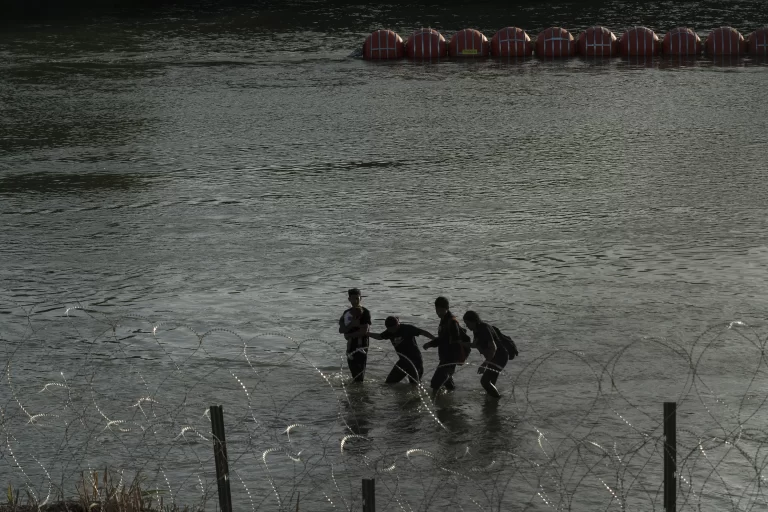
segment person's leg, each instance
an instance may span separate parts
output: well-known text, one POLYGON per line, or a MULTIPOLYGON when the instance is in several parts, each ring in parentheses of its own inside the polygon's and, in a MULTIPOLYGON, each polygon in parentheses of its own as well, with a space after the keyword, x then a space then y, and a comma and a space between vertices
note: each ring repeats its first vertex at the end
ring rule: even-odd
POLYGON ((410 379, 411 383, 414 384, 418 384, 423 376, 424 373, 423 362, 421 358, 420 353, 418 358, 415 362, 418 379, 414 379, 412 376, 410 379))
POLYGON ((433 391, 437 391, 444 383, 448 377, 445 366, 441 363, 439 363, 432 377, 430 382, 430 386, 433 391))
POLYGON ((503 370, 507 364, 508 360, 508 355, 506 351, 499 350, 493 360, 497 371, 493 371, 491 377, 491 383, 495 386, 498 378, 500 374, 503 370))
POLYGON ((507 363, 508 359, 507 353, 504 351, 497 351, 497 355, 493 359, 493 364, 486 368, 481 379, 481 384, 488 394, 497 398, 500 398, 500 394, 496 386, 499 375, 507 363))
POLYGON ((448 364, 447 367, 448 378, 445 384, 446 389, 451 390, 451 391, 455 389, 455 385, 453 377, 457 364, 448 364))
POLYGON ((405 352, 403 353, 399 353, 399 360, 397 364, 400 368, 404 370, 408 377, 409 382, 413 384, 419 382, 423 374, 423 361, 419 352, 405 352))
POLYGON ((456 389, 452 378, 456 364, 440 362, 438 367, 435 371, 430 384, 433 390, 437 391, 440 387, 444 386, 449 390, 456 389))
POLYGON ((406 373, 402 364, 402 357, 395 364, 387 377, 385 382, 388 384, 392 384, 400 382, 406 375, 406 373))
POLYGON ((353 347, 348 346, 348 365, 354 381, 359 382, 363 382, 367 361, 367 352, 365 348, 357 347, 350 351, 353 347))
POLYGON ((487 394, 496 398, 500 398, 500 394, 494 384, 498 376, 498 371, 494 368, 489 368, 487 367, 484 372, 481 378, 481 383, 482 387, 486 390, 487 394))

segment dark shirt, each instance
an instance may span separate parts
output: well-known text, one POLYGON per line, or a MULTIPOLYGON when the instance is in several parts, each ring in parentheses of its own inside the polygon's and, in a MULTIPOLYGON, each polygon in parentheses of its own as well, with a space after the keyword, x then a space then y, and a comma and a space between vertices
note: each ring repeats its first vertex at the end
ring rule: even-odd
POLYGON ((427 334, 423 330, 409 324, 401 323, 397 332, 393 333, 385 330, 380 336, 391 341, 393 346, 398 353, 409 354, 419 353, 419 348, 415 338, 418 336, 427 334))
MULTIPOLYGON (((353 347, 368 346, 369 339, 368 336, 355 336, 356 332, 362 329, 362 326, 346 333, 350 338, 347 346, 353 347)), ((370 311, 363 307, 361 316, 359 320, 360 325, 372 325, 370 311)), ((344 317, 348 311, 354 308, 349 308, 343 312, 339 320, 340 329, 345 327, 344 317)))
POLYGON ((478 349, 487 360, 492 360, 497 349, 498 343, 496 339, 495 333, 491 325, 484 322, 480 322, 475 326, 474 335, 474 342, 478 345, 478 349))
POLYGON ((438 355, 441 362, 457 362, 462 359, 461 355, 462 351, 459 343, 461 340, 461 335, 458 321, 449 310, 441 319, 438 329, 438 333, 436 339, 427 344, 428 347, 438 347, 438 355))

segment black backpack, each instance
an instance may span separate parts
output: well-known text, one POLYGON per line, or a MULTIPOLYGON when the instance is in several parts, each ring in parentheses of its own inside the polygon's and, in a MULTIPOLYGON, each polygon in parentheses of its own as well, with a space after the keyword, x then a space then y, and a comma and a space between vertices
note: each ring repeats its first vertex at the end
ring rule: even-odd
POLYGON ((494 333, 499 341, 501 346, 506 350, 509 356, 509 360, 519 355, 519 353, 515 343, 513 339, 508 336, 504 334, 495 326, 493 326, 494 333))
MULTIPOLYGON (((472 338, 468 334, 465 328, 459 325, 459 337, 461 342, 465 342, 472 343, 472 338)), ((466 360, 473 349, 470 347, 461 346, 460 348, 462 360, 462 362, 466 360)))

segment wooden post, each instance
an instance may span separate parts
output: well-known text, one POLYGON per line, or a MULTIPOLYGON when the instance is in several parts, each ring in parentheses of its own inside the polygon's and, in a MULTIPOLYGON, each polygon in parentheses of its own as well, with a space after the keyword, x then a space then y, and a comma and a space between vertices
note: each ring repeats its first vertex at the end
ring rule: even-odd
POLYGON ((363 512, 375 512, 375 479, 362 479, 363 503, 363 512))
POLYGON ((676 456, 676 402, 664 402, 664 510, 667 512, 676 512, 676 483, 677 479, 676 456))
POLYGON ((223 410, 221 406, 210 406, 210 412, 214 445, 214 452, 220 508, 220 512, 232 512, 232 505, 229 476, 228 463, 223 415, 223 410))

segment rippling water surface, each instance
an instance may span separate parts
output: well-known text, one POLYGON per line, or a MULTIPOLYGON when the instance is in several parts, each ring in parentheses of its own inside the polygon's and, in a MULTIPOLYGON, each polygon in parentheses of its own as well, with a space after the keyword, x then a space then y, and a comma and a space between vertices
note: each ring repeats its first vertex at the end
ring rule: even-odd
MULTIPOLYGON (((602 23, 617 32, 641 23, 662 33, 681 24, 704 34, 726 23, 746 34, 768 21, 764 2, 656 2, 526 3, 518 8, 297 3, 201 10, 113 11, 82 17, 5 23, 0 31, 0 330, 7 361, 3 401, 5 443, 0 479, 45 490, 45 468, 60 486, 67 474, 106 464, 142 465, 184 503, 212 484, 205 406, 224 402, 236 418, 231 451, 243 445, 237 498, 267 510, 288 507, 298 489, 315 510, 354 507, 360 476, 378 475, 384 510, 430 509, 463 499, 464 474, 473 482, 467 496, 486 507, 525 503, 526 510, 596 510, 623 504, 632 510, 660 510, 661 451, 642 436, 660 436, 661 401, 680 400, 690 408, 691 445, 748 428, 765 414, 744 404, 763 383, 761 342, 718 331, 717 351, 695 360, 707 329, 736 319, 761 328, 768 302, 766 222, 768 122, 766 63, 752 58, 686 60, 445 61, 438 64, 372 63, 349 57, 371 30, 385 25, 405 36, 423 24, 450 33, 474 26, 490 36, 505 25, 520 25, 532 35, 552 24, 574 31, 602 23), (390 346, 375 345, 365 387, 347 388, 339 375, 343 346, 335 325, 350 286, 362 287, 377 331, 390 313, 434 332, 437 323, 431 301, 440 294, 450 297, 458 314, 473 308, 518 339, 522 353, 499 382, 506 396, 498 406, 485 402, 472 366, 459 372, 459 390, 434 406, 409 387, 383 387, 392 359, 390 346), (591 441, 624 454, 643 452, 644 469, 611 471, 598 478, 586 461, 573 470, 519 478, 535 465, 584 456, 582 446, 591 441), (270 460, 262 453, 276 446, 289 453, 310 452, 324 463, 270 460), (195 425, 206 440, 191 448, 171 443, 185 425, 195 425), (287 448, 284 429, 293 424, 308 437, 287 448), (620 486, 628 482, 647 491, 641 499, 620 486), (297 350, 291 340, 261 333, 281 333, 307 342, 297 350), (731 404, 712 421, 712 403, 731 404), (498 474, 488 463, 510 453, 498 474), (639 440, 622 447, 622 427, 639 440), (141 425, 118 431, 113 420, 141 425), (196 333, 223 328, 202 340, 196 333)), ((758 436, 743 447, 754 459, 723 460, 716 473, 683 489, 691 510, 761 510, 766 501, 755 487, 762 476, 758 436)), ((425 353, 428 372, 436 365, 436 353, 425 353)))

